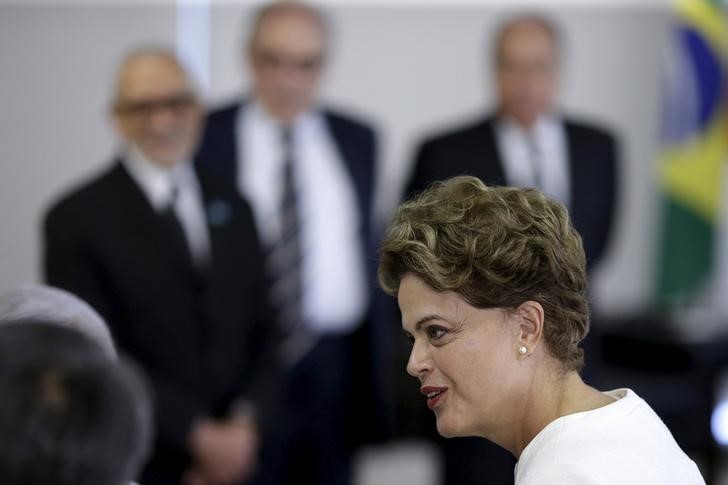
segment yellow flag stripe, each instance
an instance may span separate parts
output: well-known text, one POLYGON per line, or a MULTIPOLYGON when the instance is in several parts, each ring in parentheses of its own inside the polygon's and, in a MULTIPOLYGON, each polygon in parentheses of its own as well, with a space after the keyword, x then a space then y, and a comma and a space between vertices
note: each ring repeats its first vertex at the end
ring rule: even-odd
POLYGON ((707 132, 701 132, 689 140, 679 145, 665 148, 659 165, 663 190, 672 198, 694 211, 708 222, 713 223, 716 219, 721 199, 721 188, 723 164, 728 148, 726 119, 718 116, 708 127, 707 132))
POLYGON ((705 0, 682 0, 678 2, 677 10, 683 22, 691 26, 703 34, 714 50, 725 58, 728 54, 728 31, 726 15, 721 9, 705 0))

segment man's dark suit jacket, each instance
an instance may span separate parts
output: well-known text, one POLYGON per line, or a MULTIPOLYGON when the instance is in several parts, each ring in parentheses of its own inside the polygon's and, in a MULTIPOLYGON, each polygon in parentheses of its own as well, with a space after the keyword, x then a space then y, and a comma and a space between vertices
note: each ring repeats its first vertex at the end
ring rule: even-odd
MULTIPOLYGON (((566 133, 571 195, 570 212, 574 225, 582 237, 589 267, 600 260, 608 243, 612 226, 615 201, 617 162, 617 153, 615 139, 605 131, 589 125, 568 120, 564 121, 566 133)), ((409 197, 432 182, 449 178, 458 175, 474 175, 490 185, 508 185, 504 171, 502 158, 498 150, 495 129, 495 117, 491 116, 472 125, 426 140, 417 152, 411 178, 407 185, 405 196, 409 197)))
MULTIPOLYGON (((371 227, 376 146, 376 136, 372 128, 349 117, 329 111, 323 111, 324 118, 356 193, 361 224, 362 243, 366 253, 369 288, 376 288, 376 242, 373 237, 371 227)), ((233 185, 237 185, 239 165, 239 143, 245 142, 238 139, 236 131, 239 112, 246 105, 244 101, 234 103, 216 110, 209 115, 203 140, 197 159, 198 165, 202 171, 228 181, 233 185)), ((386 328, 382 328, 377 320, 368 318, 355 334, 355 364, 359 367, 356 371, 369 380, 374 378, 375 382, 370 386, 358 384, 357 388, 368 388, 358 402, 375 404, 367 407, 368 413, 382 413, 379 378, 384 370, 379 367, 383 361, 386 328)), ((354 440, 367 440, 383 432, 380 428, 385 420, 385 416, 380 416, 373 422, 359 418, 357 429, 352 431, 356 436, 354 440)))
POLYGON ((65 197, 50 210, 45 221, 45 276, 49 284, 69 290, 87 301, 106 318, 118 347, 138 361, 149 376, 156 400, 157 444, 142 483, 178 483, 180 474, 190 463, 185 450, 188 431, 195 418, 225 415, 234 401, 243 397, 267 410, 272 404, 275 365, 269 358, 274 344, 259 242, 249 206, 229 186, 199 176, 210 235, 211 264, 204 273, 195 272, 189 257, 121 163, 117 161, 110 170, 65 197))

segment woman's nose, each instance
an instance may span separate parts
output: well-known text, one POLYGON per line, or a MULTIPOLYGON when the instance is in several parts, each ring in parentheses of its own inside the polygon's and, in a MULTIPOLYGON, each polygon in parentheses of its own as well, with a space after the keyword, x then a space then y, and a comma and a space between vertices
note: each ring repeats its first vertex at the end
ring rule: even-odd
POLYGON ((412 376, 422 379, 422 377, 431 367, 427 353, 424 345, 421 345, 415 342, 412 347, 407 365, 407 372, 412 376))

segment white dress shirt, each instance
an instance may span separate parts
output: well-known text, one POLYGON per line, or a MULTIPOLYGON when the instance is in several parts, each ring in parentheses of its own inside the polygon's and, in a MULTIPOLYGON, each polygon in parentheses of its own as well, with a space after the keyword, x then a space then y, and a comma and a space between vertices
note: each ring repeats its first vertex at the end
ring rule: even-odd
POLYGON ((203 201, 200 187, 190 162, 184 161, 170 168, 163 167, 149 161, 137 147, 131 146, 126 156, 122 157, 124 165, 132 178, 141 189, 156 212, 160 213, 172 206, 185 234, 192 259, 198 267, 203 267, 209 262, 210 250, 210 242, 203 201))
POLYGON ((566 135, 562 120, 554 116, 543 116, 538 119, 531 130, 527 130, 510 118, 501 117, 497 120, 495 132, 498 150, 502 157, 506 181, 508 185, 522 187, 536 187, 549 196, 569 206, 571 192, 566 135))
MULTIPOLYGON (((308 329, 320 333, 340 333, 352 330, 361 322, 365 314, 368 295, 365 282, 364 251, 360 234, 360 215, 355 188, 321 113, 309 111, 299 116, 291 126, 295 181, 297 185, 301 225, 302 269, 303 288, 302 303, 303 319, 308 329)), ((251 202, 263 242, 269 246, 275 242, 280 231, 279 212, 282 194, 284 154, 281 139, 282 126, 267 114, 259 104, 251 101, 240 110, 236 129, 240 163, 237 182, 240 192, 251 202)))

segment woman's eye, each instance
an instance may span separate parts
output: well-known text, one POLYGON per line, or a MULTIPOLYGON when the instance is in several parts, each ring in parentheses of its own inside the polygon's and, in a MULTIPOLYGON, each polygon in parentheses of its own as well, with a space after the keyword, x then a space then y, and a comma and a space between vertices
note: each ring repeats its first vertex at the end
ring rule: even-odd
POLYGON ((414 338, 411 334, 406 334, 405 336, 407 341, 410 346, 413 346, 414 344, 415 339, 414 338))
POLYGON ((431 326, 427 328, 427 333, 428 337, 432 340, 436 340, 440 338, 446 334, 446 330, 442 328, 434 326, 431 326))

